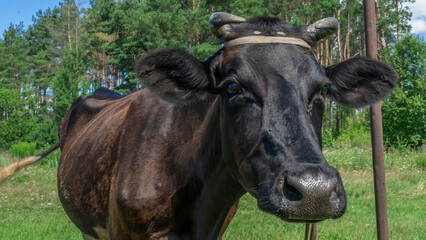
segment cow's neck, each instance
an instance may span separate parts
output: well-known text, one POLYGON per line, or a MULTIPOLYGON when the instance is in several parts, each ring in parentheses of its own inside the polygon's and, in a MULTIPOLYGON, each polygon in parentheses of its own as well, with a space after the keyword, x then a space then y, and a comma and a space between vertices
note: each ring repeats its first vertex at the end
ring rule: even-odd
POLYGON ((202 185, 196 204, 194 215, 197 234, 196 239, 216 239, 218 234, 229 211, 232 206, 245 192, 241 185, 229 174, 225 166, 222 156, 222 147, 221 143, 219 118, 220 114, 219 109, 219 98, 216 98, 207 112, 202 125, 202 129, 200 139, 201 141, 198 159, 204 159, 203 163, 197 166, 200 176, 203 176, 202 185))
POLYGON ((197 239, 216 239, 228 213, 234 203, 244 194, 244 190, 239 183, 235 181, 226 171, 223 164, 221 164, 222 166, 217 168, 212 172, 211 177, 207 179, 201 192, 197 205, 195 215, 197 230, 197 239))

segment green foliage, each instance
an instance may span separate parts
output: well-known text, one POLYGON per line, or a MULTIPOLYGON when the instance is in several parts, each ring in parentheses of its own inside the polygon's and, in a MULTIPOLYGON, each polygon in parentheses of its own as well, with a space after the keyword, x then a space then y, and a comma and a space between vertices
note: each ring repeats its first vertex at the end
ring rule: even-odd
POLYGON ((269 12, 268 9, 269 1, 264 0, 258 1, 260 0, 235 0, 237 1, 232 1, 230 5, 230 9, 232 10, 232 14, 234 14, 242 17, 249 18, 253 16, 267 16, 269 12))
POLYGON ((344 115, 341 113, 345 113, 345 115, 350 115, 345 118, 339 120, 341 125, 340 129, 333 128, 333 138, 335 139, 334 146, 342 147, 361 148, 367 148, 371 146, 370 122, 365 119, 368 119, 369 111, 366 109, 355 110, 347 108, 339 108, 337 114, 344 115))
POLYGON ((382 59, 393 66, 399 74, 399 83, 389 99, 384 102, 382 111, 383 113, 383 124, 384 138, 389 145, 398 149, 406 147, 419 147, 422 143, 426 141, 426 120, 425 116, 426 110, 426 83, 425 79, 426 73, 426 42, 418 36, 406 35, 401 41, 390 45, 382 51, 382 59))
POLYGON ((25 108, 25 101, 20 97, 21 93, 17 90, 13 89, 0 89, 0 108, 5 114, 2 116, 0 116, 0 149, 7 149, 10 145, 19 141, 28 141, 27 135, 31 128, 31 123, 29 115, 28 109, 25 108))
POLYGON ((21 158, 34 155, 36 148, 36 143, 31 143, 23 142, 12 146, 9 150, 8 153, 11 155, 21 158))
POLYGON ((58 129, 54 122, 51 118, 46 118, 42 117, 38 116, 40 117, 34 117, 33 120, 33 127, 29 133, 28 138, 33 142, 37 143, 37 149, 44 149, 58 141, 58 129))
POLYGON ((324 147, 332 147, 334 144, 333 136, 332 136, 331 132, 327 129, 326 128, 323 132, 323 136, 322 145, 324 147))
POLYGON ((413 5, 410 5, 416 0, 397 0, 399 1, 391 0, 381 0, 379 3, 380 7, 376 10, 380 17, 377 22, 377 32, 380 33, 381 37, 385 37, 387 43, 391 43, 395 38, 395 31, 399 31, 402 33, 408 33, 412 27, 409 23, 412 16, 409 8, 413 5), (398 11, 396 11, 396 6, 398 6, 398 11))
POLYGON ((52 88, 55 95, 55 103, 53 106, 55 116, 55 120, 56 126, 59 126, 63 118, 67 113, 72 102, 77 99, 79 95, 78 74, 76 66, 79 66, 80 60, 75 57, 75 52, 71 49, 67 49, 66 54, 61 65, 57 69, 56 76, 53 81, 53 85, 52 88))
POLYGON ((2 55, 0 59, 0 83, 4 88, 18 89, 22 88, 27 83, 25 76, 29 70, 28 61, 27 63, 26 58, 28 51, 28 43, 26 40, 24 27, 22 23, 17 25, 11 24, 7 30, 3 34, 3 39, 0 45, 0 51, 2 55))
POLYGON ((343 142, 344 143, 349 144, 350 147, 363 147, 365 148, 371 146, 371 136, 370 129, 369 125, 358 123, 359 124, 354 123, 356 124, 351 124, 341 129, 337 141, 343 142))
POLYGON ((193 47, 191 50, 193 50, 193 54, 198 57, 198 59, 204 60, 211 56, 217 51, 218 51, 218 45, 207 42, 206 42, 199 45, 193 47))
POLYGON ((49 111, 47 100, 51 97, 47 96, 54 65, 52 62, 51 44, 52 40, 46 25, 51 18, 52 12, 48 10, 44 13, 40 10, 33 19, 34 23, 25 31, 22 24, 10 26, 3 35, 3 39, 0 40, 0 138, 0 149, 8 149, 13 144, 22 141, 39 141, 30 135, 38 128, 36 118, 49 116, 49 111))

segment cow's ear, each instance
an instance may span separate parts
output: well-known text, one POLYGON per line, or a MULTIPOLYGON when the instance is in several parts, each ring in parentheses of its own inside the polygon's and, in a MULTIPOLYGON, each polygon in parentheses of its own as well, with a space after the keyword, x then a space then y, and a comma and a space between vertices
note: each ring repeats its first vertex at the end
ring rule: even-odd
POLYGON ((338 102, 349 107, 358 108, 374 103, 388 96, 396 85, 398 76, 395 70, 390 66, 380 61, 365 57, 356 57, 328 67, 326 69, 326 74, 331 82, 328 92, 328 94, 338 102))
POLYGON ((136 71, 143 84, 165 99, 173 101, 178 100, 182 100, 184 101, 205 95, 210 87, 211 83, 209 75, 209 68, 205 66, 202 62, 198 60, 193 56, 183 50, 177 49, 167 49, 150 53, 140 58, 136 65, 136 71))

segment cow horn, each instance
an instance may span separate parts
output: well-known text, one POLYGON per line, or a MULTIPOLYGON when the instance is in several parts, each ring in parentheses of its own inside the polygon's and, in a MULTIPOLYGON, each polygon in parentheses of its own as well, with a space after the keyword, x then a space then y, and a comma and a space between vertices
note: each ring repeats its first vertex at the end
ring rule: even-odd
POLYGON ((315 42, 323 38, 328 36, 333 33, 338 29, 338 24, 339 26, 337 19, 333 17, 329 17, 320 20, 308 26, 307 27, 307 31, 314 42, 315 42))
POLYGON ((217 12, 212 14, 209 20, 209 23, 211 31, 216 37, 223 41, 224 41, 226 37, 230 32, 231 28, 230 28, 229 24, 234 23, 243 23, 247 20, 244 18, 227 13, 219 12, 217 12))

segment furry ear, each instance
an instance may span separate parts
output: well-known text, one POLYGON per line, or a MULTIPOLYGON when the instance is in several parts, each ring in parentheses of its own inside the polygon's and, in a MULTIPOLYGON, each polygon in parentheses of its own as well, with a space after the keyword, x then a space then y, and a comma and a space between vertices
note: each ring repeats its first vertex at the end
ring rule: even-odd
POLYGON ((395 70, 390 66, 380 61, 365 57, 358 57, 327 67, 326 70, 326 74, 331 83, 328 93, 333 98, 340 103, 349 107, 358 108, 374 103, 388 96, 397 83, 398 76, 395 70))
POLYGON ((140 58, 136 65, 136 71, 139 77, 146 86, 154 91, 163 98, 174 101, 179 100, 188 100, 206 93, 211 83, 209 75, 209 68, 204 65, 204 64, 188 53, 183 50, 177 49, 167 49, 150 53, 140 58))

